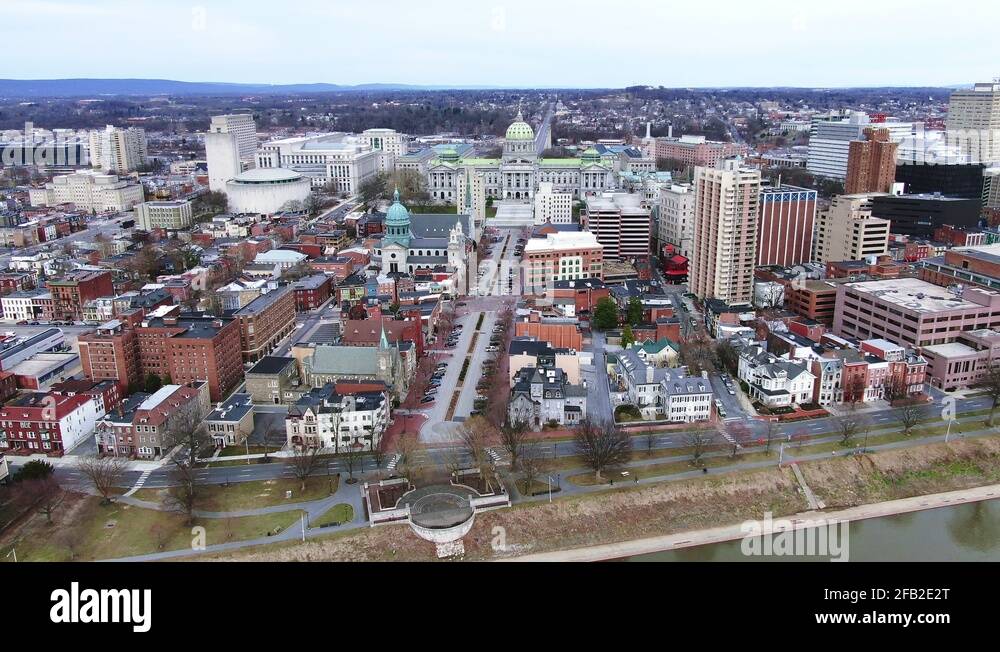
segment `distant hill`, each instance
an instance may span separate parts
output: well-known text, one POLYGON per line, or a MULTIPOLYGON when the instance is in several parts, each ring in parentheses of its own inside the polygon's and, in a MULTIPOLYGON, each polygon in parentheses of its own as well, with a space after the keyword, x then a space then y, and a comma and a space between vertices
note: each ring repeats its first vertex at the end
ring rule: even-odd
POLYGON ((78 78, 73 79, 24 80, 0 79, 0 96, 13 97, 83 97, 109 95, 227 95, 346 92, 359 91, 424 90, 442 90, 460 88, 489 88, 479 87, 424 86, 386 83, 376 83, 356 85, 342 85, 322 83, 302 84, 248 84, 213 82, 190 82, 154 79, 96 79, 78 78))

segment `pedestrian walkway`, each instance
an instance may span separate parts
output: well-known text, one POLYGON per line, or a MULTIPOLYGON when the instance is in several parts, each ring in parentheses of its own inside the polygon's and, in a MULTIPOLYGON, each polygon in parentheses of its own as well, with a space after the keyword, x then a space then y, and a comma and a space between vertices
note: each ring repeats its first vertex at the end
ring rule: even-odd
POLYGON ((147 469, 140 475, 136 482, 129 491, 124 494, 125 497, 130 497, 143 487, 146 481, 147 481, 153 470, 151 469, 147 469))
POLYGON ((817 498, 808 485, 796 461, 791 464, 793 472, 800 486, 809 505, 810 509, 816 510, 820 510, 824 508, 825 504, 817 498))

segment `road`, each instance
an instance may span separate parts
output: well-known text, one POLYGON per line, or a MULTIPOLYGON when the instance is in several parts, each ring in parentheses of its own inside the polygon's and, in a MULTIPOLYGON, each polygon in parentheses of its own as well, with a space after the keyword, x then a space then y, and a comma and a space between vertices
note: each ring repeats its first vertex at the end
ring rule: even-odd
POLYGON ((611 404, 609 382, 606 366, 605 336, 603 332, 593 330, 592 335, 593 367, 589 371, 586 367, 582 367, 582 371, 587 384, 587 415, 596 419, 608 419, 613 418, 613 408, 611 404))
POLYGON ((541 154, 547 146, 548 135, 551 129, 551 125, 554 115, 554 103, 549 103, 546 113, 536 133, 536 153, 541 154))

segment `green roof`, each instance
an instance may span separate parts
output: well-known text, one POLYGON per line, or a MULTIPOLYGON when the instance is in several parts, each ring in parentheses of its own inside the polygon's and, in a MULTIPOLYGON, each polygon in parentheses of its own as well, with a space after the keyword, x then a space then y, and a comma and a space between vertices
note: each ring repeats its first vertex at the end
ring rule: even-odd
POLYGON ((578 158, 551 158, 547 159, 539 158, 537 160, 539 167, 564 167, 568 168, 581 166, 582 160, 578 158))

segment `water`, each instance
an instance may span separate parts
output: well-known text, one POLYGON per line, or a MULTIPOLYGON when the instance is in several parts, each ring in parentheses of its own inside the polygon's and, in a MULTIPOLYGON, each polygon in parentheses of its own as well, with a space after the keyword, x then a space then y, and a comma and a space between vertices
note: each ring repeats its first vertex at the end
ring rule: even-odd
MULTIPOLYGON (((849 523, 849 561, 1000 561, 1000 499, 856 521, 849 523)), ((823 560, 817 557, 748 557, 741 552, 741 542, 737 540, 721 543, 631 557, 625 561, 782 561, 823 560)))

